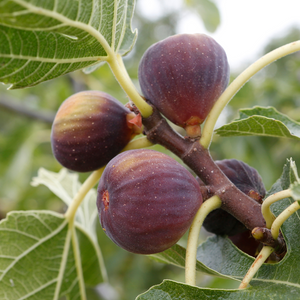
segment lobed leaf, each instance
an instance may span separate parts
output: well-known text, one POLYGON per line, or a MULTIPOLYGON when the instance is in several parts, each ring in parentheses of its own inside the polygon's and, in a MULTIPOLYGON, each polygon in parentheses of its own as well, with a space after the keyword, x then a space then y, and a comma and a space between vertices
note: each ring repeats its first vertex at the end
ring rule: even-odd
POLYGON ((218 128, 215 132, 221 136, 227 137, 230 136, 266 136, 273 137, 299 139, 300 137, 300 123, 297 122, 291 119, 287 116, 279 112, 273 107, 261 107, 257 106, 250 109, 244 109, 240 110, 240 117, 230 123, 218 128))
POLYGON ((131 30, 131 21, 135 3, 135 0, 111 0, 63 1, 51 0, 47 1, 25 0, 5 0, 0 2, 0 81, 11 85, 11 89, 27 87, 49 80, 76 70, 98 65, 113 53, 124 55, 131 50, 136 40, 137 32, 131 30))
MULTIPOLYGON (((185 263, 186 249, 181 246, 177 244, 176 244, 170 248, 166 251, 155 254, 150 255, 151 258, 159 262, 173 265, 184 268, 185 267, 185 263)), ((197 261, 196 267, 197 271, 203 272, 204 273, 208 275, 216 276, 226 278, 229 276, 225 276, 209 268, 199 261, 197 261)))
POLYGON ((85 284, 90 285, 95 285, 102 281, 101 271, 97 259, 97 252, 91 239, 82 228, 76 227, 73 235, 73 227, 62 215, 48 211, 30 211, 20 212, 10 212, 5 220, 0 221, 0 237, 1 241, 0 250, 0 299, 7 299, 11 300, 20 299, 52 300, 64 296, 66 296, 73 300, 81 299, 80 282, 78 271, 78 266, 81 266, 85 284), (81 260, 80 262, 74 253, 81 252, 81 260), (78 244, 76 240, 80 241, 78 244))
POLYGON ((202 299, 217 300, 221 299, 240 300, 240 299, 247 300, 267 300, 272 299, 277 300, 284 299, 294 300, 299 299, 300 293, 298 289, 295 289, 278 282, 276 284, 268 282, 263 283, 245 290, 230 290, 218 289, 200 288, 169 280, 165 280, 161 284, 154 286, 144 293, 138 296, 135 300, 179 300, 188 299, 186 300, 202 299))

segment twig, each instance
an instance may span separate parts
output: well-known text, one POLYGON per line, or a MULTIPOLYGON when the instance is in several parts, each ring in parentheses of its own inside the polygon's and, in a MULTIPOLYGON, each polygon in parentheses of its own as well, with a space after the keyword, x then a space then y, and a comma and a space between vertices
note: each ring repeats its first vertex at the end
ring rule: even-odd
POLYGON ((42 110, 33 110, 27 106, 19 103, 13 99, 1 96, 0 101, 0 106, 13 112, 25 117, 27 117, 42 121, 47 123, 52 124, 55 116, 55 113, 49 112, 42 110))

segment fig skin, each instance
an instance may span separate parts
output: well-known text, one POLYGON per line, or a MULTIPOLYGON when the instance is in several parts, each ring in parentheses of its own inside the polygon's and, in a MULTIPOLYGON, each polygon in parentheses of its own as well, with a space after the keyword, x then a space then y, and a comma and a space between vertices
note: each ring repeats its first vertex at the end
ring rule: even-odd
POLYGON ((233 184, 243 192, 260 203, 262 203, 262 199, 265 197, 266 191, 262 179, 257 170, 245 163, 241 161, 234 159, 226 159, 217 161, 216 162, 217 165, 230 180, 233 184))
POLYGON ((241 250, 249 255, 253 257, 256 257, 259 252, 259 250, 261 246, 260 242, 255 239, 252 235, 250 230, 246 230, 235 235, 229 237, 229 238, 235 246, 236 246, 241 250))
POLYGON ((146 50, 140 62, 138 74, 141 90, 146 99, 150 102, 168 119, 174 123, 184 128, 201 124, 206 118, 212 107, 227 86, 229 81, 229 67, 226 54, 223 48, 212 38, 204 34, 195 33, 197 34, 180 34, 169 37, 153 45, 146 50))
POLYGON ((87 172, 97 170, 106 164, 125 147, 134 135, 134 129, 132 124, 128 123, 128 118, 133 113, 127 108, 122 105, 114 98, 106 93, 98 91, 84 91, 75 94, 66 99, 61 105, 55 117, 52 128, 51 137, 52 150, 55 157, 61 165, 71 170, 79 172, 87 172))
POLYGON ((149 150, 140 149, 123 152, 110 161, 106 167, 100 180, 97 191, 97 205, 101 226, 110 239, 119 246, 127 251, 139 254, 152 254, 164 251, 176 243, 184 234, 191 224, 194 217, 202 202, 202 197, 197 180, 180 164, 170 157, 160 152, 149 150))
MULTIPOLYGON (((257 202, 262 203, 262 199, 264 198, 266 191, 261 177, 258 172, 254 168, 243 162, 235 159, 226 159, 224 160, 216 161, 216 164, 235 186, 250 197, 257 201, 257 202)), ((244 225, 233 216, 227 212, 220 208, 211 212, 206 218, 203 224, 204 228, 209 232, 219 235, 233 236, 246 231, 247 229, 244 225)))

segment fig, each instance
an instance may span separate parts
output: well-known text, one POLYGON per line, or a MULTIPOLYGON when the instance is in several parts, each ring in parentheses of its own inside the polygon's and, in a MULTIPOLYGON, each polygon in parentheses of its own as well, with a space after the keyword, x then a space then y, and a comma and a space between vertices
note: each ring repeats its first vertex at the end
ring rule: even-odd
POLYGON ((129 121, 137 116, 121 104, 114 98, 106 93, 98 91, 84 91, 75 94, 66 99, 61 105, 56 115, 52 126, 51 139, 52 150, 55 157, 61 165, 71 170, 81 172, 87 172, 97 170, 109 162, 109 160, 119 153, 140 129, 129 121))
MULTIPOLYGON (((224 160, 216 161, 216 164, 235 186, 243 192, 258 202, 262 204, 262 199, 264 198, 266 191, 260 175, 259 174, 256 169, 241 161, 234 159, 226 159, 224 160)), ((220 208, 211 212, 206 218, 203 224, 204 228, 208 231, 215 234, 220 235, 224 235, 233 236, 243 232, 247 230, 245 226, 233 216, 220 208)))
POLYGON ((164 251, 172 246, 180 239, 190 226, 194 217, 202 202, 202 197, 199 185, 197 181, 188 170, 172 158, 163 153, 152 150, 139 149, 126 151, 113 158, 107 165, 100 180, 97 191, 97 206, 101 225, 108 237, 119 246, 128 251, 139 254, 152 254, 164 251))
POLYGON ((200 129, 200 124, 205 120, 213 105, 228 85, 229 79, 229 67, 226 54, 223 48, 212 38, 204 34, 195 33, 197 34, 178 34, 167 38, 154 44, 146 50, 140 62, 139 67, 138 74, 141 90, 145 98, 151 103, 168 119, 174 123, 186 129, 187 133, 195 127, 200 129))
POLYGON ((262 203, 262 199, 265 197, 266 191, 261 177, 256 169, 241 161, 234 159, 226 159, 217 161, 216 162, 217 165, 235 186, 241 190, 241 191, 257 201, 257 202, 262 203))
POLYGON ((258 253, 261 246, 260 242, 255 239, 252 235, 250 230, 246 230, 246 231, 241 232, 229 237, 232 243, 236 246, 241 250, 251 256, 256 257, 258 253))

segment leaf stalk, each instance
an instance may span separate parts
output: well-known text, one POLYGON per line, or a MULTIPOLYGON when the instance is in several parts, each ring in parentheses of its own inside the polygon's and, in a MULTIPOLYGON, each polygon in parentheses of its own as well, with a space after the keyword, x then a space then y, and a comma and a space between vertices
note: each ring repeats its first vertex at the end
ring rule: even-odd
POLYGON ((72 234, 72 243, 74 255, 75 262, 78 280, 79 284, 79 288, 81 297, 81 300, 87 300, 85 288, 85 284, 83 275, 83 271, 82 267, 80 251, 79 244, 76 232, 76 229, 74 225, 74 218, 69 224, 69 230, 71 230, 72 234))
POLYGON ((129 75, 124 65, 122 58, 120 54, 113 53, 106 59, 116 79, 125 92, 128 96, 130 100, 134 103, 140 112, 143 117, 146 118, 152 115, 153 111, 152 107, 146 102, 138 92, 129 75))
POLYGON ((261 210, 262 208, 262 213, 266 222, 266 228, 268 228, 270 229, 275 219, 275 217, 273 214, 270 209, 271 204, 272 204, 285 198, 287 198, 291 197, 291 190, 289 189, 285 190, 284 190, 271 195, 265 199, 262 205, 261 210))
POLYGON ((239 289, 243 289, 247 287, 250 282, 259 269, 274 250, 275 249, 269 246, 264 246, 249 269, 242 281, 239 287, 239 289))
POLYGON ((274 239, 277 239, 279 235, 280 228, 285 221, 294 213, 299 209, 300 209, 300 205, 298 201, 296 201, 292 204, 277 216, 271 227, 271 232, 274 239))
POLYGON ((185 282, 190 285, 196 285, 196 271, 197 251, 199 234, 204 220, 209 213, 217 208, 221 207, 222 203, 219 197, 215 195, 204 202, 196 214, 189 231, 187 246, 186 251, 185 274, 185 282))
POLYGON ((91 189, 96 185, 100 178, 103 172, 105 167, 103 167, 98 170, 94 171, 86 180, 82 185, 79 190, 77 194, 74 198, 71 204, 67 210, 65 214, 65 218, 71 223, 74 219, 78 208, 84 199, 84 198, 90 190, 91 189))
POLYGON ((262 69, 271 63, 289 54, 296 52, 300 50, 300 40, 285 45, 278 48, 270 52, 263 56, 251 65, 245 70, 230 84, 217 101, 214 105, 206 120, 202 131, 202 135, 200 139, 200 143, 205 149, 209 148, 212 138, 215 125, 221 113, 225 107, 233 97, 250 78, 262 69))

